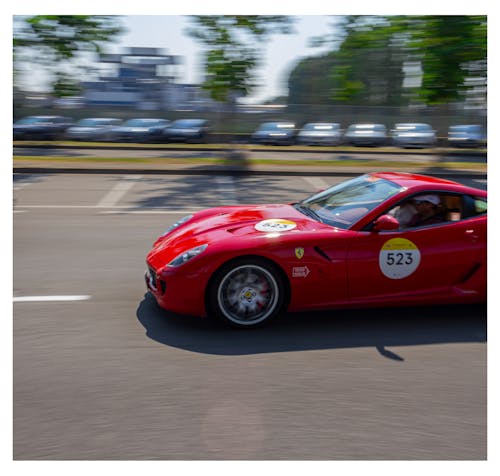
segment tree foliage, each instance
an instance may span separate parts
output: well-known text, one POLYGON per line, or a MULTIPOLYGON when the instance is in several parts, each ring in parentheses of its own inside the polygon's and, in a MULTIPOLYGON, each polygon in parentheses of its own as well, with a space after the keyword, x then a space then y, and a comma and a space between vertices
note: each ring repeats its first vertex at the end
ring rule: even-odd
POLYGON ((69 74, 62 66, 74 62, 80 52, 100 52, 103 44, 109 42, 122 31, 116 16, 60 15, 38 15, 26 17, 14 30, 13 46, 14 50, 14 70, 20 62, 34 61, 44 65, 46 69, 51 71, 54 77, 53 88, 55 94, 60 96, 73 93, 79 80, 69 74))
POLYGON ((449 102, 458 99, 466 87, 466 79, 472 75, 481 76, 486 80, 487 40, 487 22, 485 16, 428 16, 412 18, 408 25, 412 40, 410 46, 415 49, 415 54, 422 64, 423 75, 421 88, 419 94, 426 103, 432 104, 449 102))
POLYGON ((220 101, 226 101, 237 96, 244 96, 250 93, 257 85, 255 78, 255 70, 260 64, 263 52, 259 48, 270 35, 276 33, 287 34, 291 32, 292 18, 285 16, 252 16, 230 15, 211 15, 190 17, 193 25, 187 31, 190 36, 201 42, 204 46, 205 78, 203 84, 203 88, 208 91, 213 99, 220 101))
POLYGON ((469 80, 472 76, 486 82, 486 17, 482 16, 347 16, 337 26, 338 32, 330 38, 337 46, 328 56, 303 60, 291 74, 289 83, 290 99, 301 101, 306 98, 311 103, 322 104, 325 100, 332 104, 373 105, 403 105, 411 101, 418 101, 428 104, 448 103, 459 99, 471 84, 469 80), (410 76, 405 72, 410 64, 419 65, 420 75, 414 74, 414 85, 407 86, 404 81, 410 76), (303 74, 308 76, 320 74, 324 80, 302 78, 303 74))

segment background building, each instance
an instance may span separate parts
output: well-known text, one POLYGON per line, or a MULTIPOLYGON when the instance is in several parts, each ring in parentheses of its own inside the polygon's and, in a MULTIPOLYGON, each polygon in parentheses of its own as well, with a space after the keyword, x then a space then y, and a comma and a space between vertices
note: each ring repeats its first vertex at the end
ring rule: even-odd
POLYGON ((182 57, 166 54, 161 48, 128 48, 125 52, 118 54, 102 54, 99 58, 99 64, 109 64, 117 66, 114 75, 102 76, 96 81, 82 82, 84 102, 89 106, 125 106, 140 110, 205 109, 208 105, 208 99, 199 86, 182 84, 176 82, 178 71, 182 63, 182 57))

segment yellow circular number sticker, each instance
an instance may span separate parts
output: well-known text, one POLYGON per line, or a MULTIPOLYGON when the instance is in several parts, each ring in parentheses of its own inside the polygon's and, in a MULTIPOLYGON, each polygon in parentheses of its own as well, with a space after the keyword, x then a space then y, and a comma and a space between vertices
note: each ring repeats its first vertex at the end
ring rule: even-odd
POLYGON ((412 274, 419 266, 421 257, 420 252, 416 245, 412 241, 402 238, 394 238, 389 240, 385 243, 380 251, 379 258, 379 265, 382 272, 385 276, 391 279, 400 279, 405 278, 412 274))

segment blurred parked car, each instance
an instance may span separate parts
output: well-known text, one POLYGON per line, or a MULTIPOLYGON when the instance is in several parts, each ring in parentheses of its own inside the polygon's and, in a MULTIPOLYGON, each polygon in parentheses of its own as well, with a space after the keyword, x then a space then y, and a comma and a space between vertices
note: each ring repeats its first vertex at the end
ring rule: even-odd
POLYGON ((208 126, 208 122, 203 119, 179 119, 172 122, 163 132, 163 140, 170 142, 203 142, 207 140, 208 126))
POLYGON ((112 134, 113 141, 124 142, 157 142, 163 140, 163 132, 170 123, 168 120, 155 118, 134 118, 126 121, 120 126, 113 129, 112 134))
POLYGON ((345 143, 346 142, 356 146, 377 146, 386 144, 388 140, 387 131, 385 125, 381 124, 367 123, 360 123, 356 124, 353 124, 349 126, 344 136, 345 143))
POLYGON ((29 116, 21 119, 14 123, 13 128, 13 136, 14 140, 53 140, 63 138, 65 131, 73 124, 73 120, 71 118, 62 116, 29 116))
POLYGON ((454 126, 450 126, 448 134, 448 145, 456 147, 478 147, 486 145, 486 135, 482 125, 456 125, 454 126))
POLYGON ((70 140, 77 140, 98 141, 111 140, 113 137, 113 132, 114 128, 119 126, 122 124, 122 120, 113 118, 87 118, 79 120, 74 126, 69 127, 66 131, 66 138, 70 140))
POLYGON ((295 141, 295 124, 288 122, 266 122, 261 124, 251 137, 252 142, 261 144, 284 145, 292 145, 295 141))
POLYGON ((340 124, 336 123, 306 123, 297 135, 297 143, 308 145, 338 145, 341 141, 342 135, 342 131, 340 128, 340 124))
POLYGON ((391 132, 394 145, 400 147, 432 147, 436 145, 437 139, 436 132, 429 124, 419 123, 397 123, 391 132))

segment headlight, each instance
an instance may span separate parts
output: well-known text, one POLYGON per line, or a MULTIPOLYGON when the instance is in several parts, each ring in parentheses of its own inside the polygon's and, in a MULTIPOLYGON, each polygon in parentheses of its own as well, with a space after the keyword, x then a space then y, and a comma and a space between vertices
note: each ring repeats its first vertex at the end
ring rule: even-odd
POLYGON ((162 236, 162 237, 166 235, 176 228, 189 220, 193 217, 192 213, 191 215, 188 215, 182 218, 172 225, 166 230, 162 236))
POLYGON ((193 248, 179 255, 166 266, 173 267, 177 267, 185 263, 195 257, 201 253, 209 246, 206 244, 193 248))

